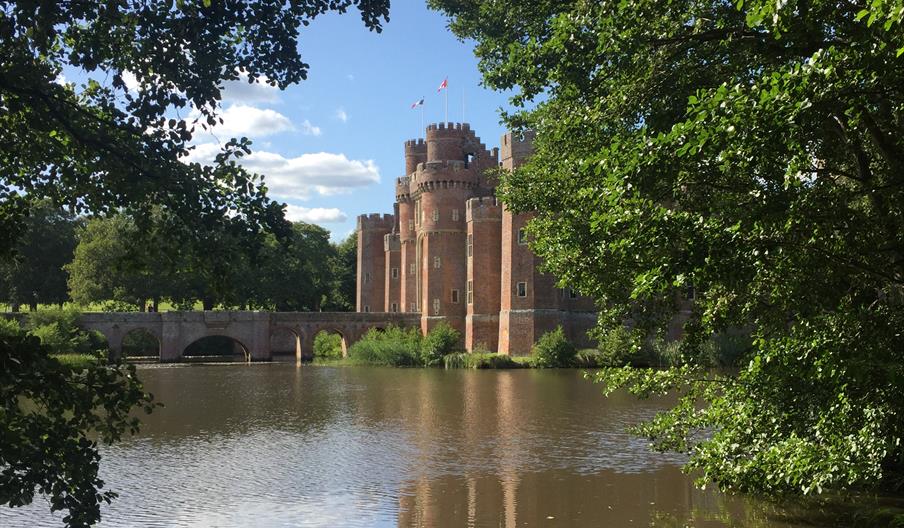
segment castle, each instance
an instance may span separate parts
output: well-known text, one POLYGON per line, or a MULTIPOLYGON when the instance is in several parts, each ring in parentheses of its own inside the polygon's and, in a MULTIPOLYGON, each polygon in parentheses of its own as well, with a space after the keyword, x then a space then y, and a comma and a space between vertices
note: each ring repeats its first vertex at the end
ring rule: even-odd
POLYGON ((512 355, 528 354, 536 339, 561 324, 570 340, 580 346, 588 344, 586 333, 596 322, 595 303, 570 289, 557 288, 553 277, 538 270, 539 259, 528 249, 524 227, 531 215, 510 213, 495 197, 495 182, 490 169, 500 166, 509 171, 522 164, 533 150, 529 133, 523 140, 508 132, 501 139, 501 147, 488 150, 467 123, 439 123, 428 126, 425 139, 405 141, 405 176, 397 179, 394 215, 371 214, 358 216, 357 305, 358 312, 419 312, 424 334, 443 320, 463 334, 467 351, 480 347, 512 355))

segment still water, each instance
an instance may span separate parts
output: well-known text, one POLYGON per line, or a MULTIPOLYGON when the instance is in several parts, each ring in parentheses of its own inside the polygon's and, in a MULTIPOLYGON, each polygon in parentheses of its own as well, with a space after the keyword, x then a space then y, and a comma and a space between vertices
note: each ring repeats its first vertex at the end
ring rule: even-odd
MULTIPOLYGON (((140 435, 103 450, 102 476, 121 497, 103 510, 103 526, 247 526, 252 527, 327 526, 396 526, 459 527, 467 526, 740 527, 772 528, 796 526, 772 519, 766 506, 694 488, 690 479, 679 471, 682 457, 650 453, 644 441, 628 435, 624 428, 654 414, 664 403, 639 402, 628 396, 605 397, 577 371, 475 371, 427 369, 297 367, 287 364, 151 366, 138 369, 145 387, 167 406, 147 417, 140 435)), ((0 524, 5 528, 59 525, 60 514, 50 515, 45 501, 40 499, 28 509, 0 509, 0 524)))

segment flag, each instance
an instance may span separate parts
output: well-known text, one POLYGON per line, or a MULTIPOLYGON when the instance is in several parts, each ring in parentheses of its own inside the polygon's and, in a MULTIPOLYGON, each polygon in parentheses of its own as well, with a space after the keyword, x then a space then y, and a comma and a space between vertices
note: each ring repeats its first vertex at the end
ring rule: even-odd
POLYGON ((421 99, 417 101, 411 105, 411 109, 413 109, 424 104, 424 98, 421 98, 421 99))
POLYGON ((447 79, 448 78, 444 79, 437 90, 437 92, 439 92, 447 88, 447 79))

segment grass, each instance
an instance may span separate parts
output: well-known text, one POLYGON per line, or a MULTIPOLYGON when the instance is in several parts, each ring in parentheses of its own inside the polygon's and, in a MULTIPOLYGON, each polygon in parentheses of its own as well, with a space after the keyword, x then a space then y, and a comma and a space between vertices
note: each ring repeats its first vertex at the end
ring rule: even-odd
POLYGON ((457 353, 449 354, 443 357, 443 363, 446 369, 456 368, 477 369, 505 369, 528 368, 532 365, 527 361, 517 361, 524 358, 515 358, 504 354, 475 352, 473 353, 457 353))
POLYGON ((50 355, 61 363, 74 368, 83 368, 93 364, 97 364, 99 360, 96 356, 89 354, 84 354, 72 353, 70 354, 54 354, 50 355))

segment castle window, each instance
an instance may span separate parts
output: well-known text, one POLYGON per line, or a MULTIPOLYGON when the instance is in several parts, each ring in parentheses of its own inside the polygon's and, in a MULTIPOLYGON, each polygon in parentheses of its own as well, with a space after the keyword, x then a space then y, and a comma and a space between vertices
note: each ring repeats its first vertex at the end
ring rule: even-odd
POLYGON ((414 221, 413 219, 409 219, 408 222, 408 227, 409 231, 415 230, 414 229, 414 221))
POLYGON ((364 283, 367 283, 371 281, 371 276, 370 272, 365 272, 364 277, 364 283))
POLYGON ((364 312, 370 312, 370 308, 369 305, 365 305, 364 308, 364 312))
POLYGON ((459 210, 457 209, 453 209, 452 212, 452 220, 455 221, 459 221, 459 210))
POLYGON ((460 290, 456 289, 452 289, 451 292, 451 302, 457 305, 460 301, 460 290))
POLYGON ((527 244, 527 236, 526 232, 524 228, 519 228, 518 233, 518 243, 519 245, 523 245, 527 244))
POLYGON ((439 220, 439 208, 435 209, 434 208, 432 216, 433 222, 438 222, 439 220))
POLYGON ((468 279, 467 284, 467 304, 473 304, 473 281, 468 279))
POLYGON ((434 315, 439 315, 440 313, 440 299, 436 298, 434 299, 433 300, 433 307, 434 315))
POLYGON ((412 276, 416 274, 416 265, 415 263, 411 263, 409 267, 409 275, 413 275, 412 276))
POLYGON ((517 296, 520 297, 527 297, 527 283, 525 282, 518 282, 517 285, 517 296))
POLYGON ((411 303, 410 304, 410 312, 417 312, 417 304, 413 302, 411 303))
POLYGON ((399 269, 395 267, 391 268, 391 275, 392 279, 398 279, 399 277, 399 269))
POLYGON ((439 256, 435 256, 433 260, 434 266, 434 268, 439 269, 441 266, 441 260, 439 256))
POLYGON ((398 312, 398 304, 396 303, 392 303, 391 306, 391 312, 398 312))
POLYGON ((473 234, 468 234, 467 237, 467 256, 472 258, 473 254, 473 234))

